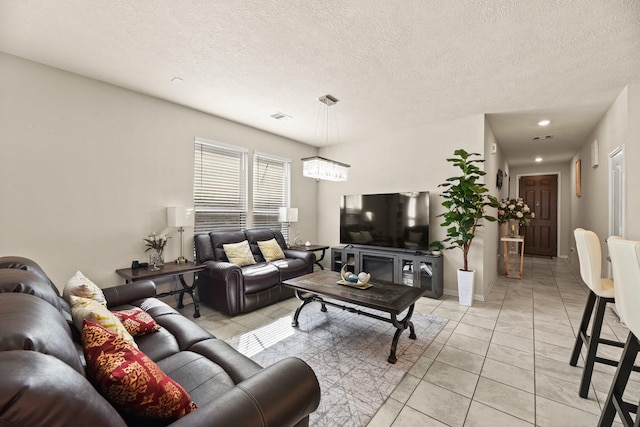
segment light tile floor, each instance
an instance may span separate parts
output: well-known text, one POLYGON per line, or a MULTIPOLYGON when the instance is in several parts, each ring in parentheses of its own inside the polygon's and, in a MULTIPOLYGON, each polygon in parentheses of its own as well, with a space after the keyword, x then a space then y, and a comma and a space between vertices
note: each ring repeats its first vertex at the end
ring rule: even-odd
MULTIPOLYGON (((448 324, 404 378, 370 423, 369 427, 437 426, 595 426, 616 368, 596 364, 588 400, 577 396, 582 370, 582 359, 577 367, 571 367, 568 363, 587 296, 587 288, 581 282, 577 268, 565 259, 544 259, 526 257, 523 280, 500 276, 484 302, 474 301, 472 308, 460 306, 456 297, 443 296, 440 300, 422 298, 415 308, 421 313, 438 315, 449 320, 448 324)), ((203 306, 201 318, 196 321, 222 340, 267 324, 291 313, 299 303, 293 298, 249 313, 230 318, 203 306)), ((602 336, 624 341, 628 333, 612 310, 608 307, 602 336)), ((640 375, 633 373, 627 394, 629 400, 637 401, 640 394, 640 375)), ((601 345, 598 354, 619 357, 620 350, 601 345)), ((188 316, 193 315, 193 306, 189 304, 181 311, 188 316)))

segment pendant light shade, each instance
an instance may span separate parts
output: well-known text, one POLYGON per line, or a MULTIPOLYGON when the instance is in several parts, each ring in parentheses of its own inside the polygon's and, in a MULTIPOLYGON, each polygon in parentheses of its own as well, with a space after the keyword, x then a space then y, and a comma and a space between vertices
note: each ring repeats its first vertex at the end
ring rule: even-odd
POLYGON ((350 165, 317 156, 302 158, 303 166, 303 176, 316 179, 317 180, 340 181, 347 181, 348 177, 348 169, 350 165))
MULTIPOLYGON (((318 180, 337 181, 347 181, 348 177, 348 171, 350 165, 318 156, 314 156, 301 159, 303 164, 303 176, 318 180)), ((328 146, 329 132, 329 107, 337 103, 339 100, 331 95, 324 95, 319 98, 320 102, 326 105, 326 143, 328 146)))

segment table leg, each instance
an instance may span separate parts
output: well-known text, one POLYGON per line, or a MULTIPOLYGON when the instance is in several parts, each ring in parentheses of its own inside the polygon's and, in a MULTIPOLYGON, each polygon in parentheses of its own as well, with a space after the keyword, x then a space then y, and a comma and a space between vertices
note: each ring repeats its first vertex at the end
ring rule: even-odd
POLYGON ((523 270, 524 252, 524 241, 523 239, 521 247, 520 264, 520 277, 522 280, 523 276, 523 270))
MULTIPOLYGON (((301 303, 296 310, 292 322, 292 327, 298 327, 299 325, 298 317, 303 307, 319 298, 312 294, 307 297, 303 296, 301 292, 296 289, 295 291, 295 295, 301 302, 301 303)), ((322 311, 327 311, 324 302, 320 299, 322 303, 322 311)))
POLYGON ((509 276, 509 246, 507 241, 504 242, 505 262, 505 266, 506 276, 509 276))
MULTIPOLYGON (((320 257, 320 258, 315 261, 315 264, 318 265, 321 270, 324 270, 324 268, 320 262, 321 261, 324 259, 326 250, 324 248, 320 257)), ((323 311, 326 311, 326 307, 325 310, 323 311)))
POLYGON ((193 317, 196 318, 200 317, 199 307, 199 303, 196 291, 197 283, 196 279, 197 277, 197 273, 194 273, 193 285, 189 287, 184 279, 183 273, 178 276, 180 281, 183 288, 180 292, 178 304, 178 308, 183 308, 184 306, 183 301, 184 293, 189 293, 192 298, 194 305, 194 313, 193 317))
POLYGON ((409 327, 410 331, 409 338, 415 340, 417 337, 415 331, 414 324, 410 320, 414 311, 415 303, 409 307, 407 315, 402 320, 398 320, 396 315, 394 314, 391 315, 391 322, 397 329, 395 333, 392 341, 390 354, 388 358, 389 363, 395 364, 397 360, 396 353, 398 341, 400 336, 403 331, 409 327))

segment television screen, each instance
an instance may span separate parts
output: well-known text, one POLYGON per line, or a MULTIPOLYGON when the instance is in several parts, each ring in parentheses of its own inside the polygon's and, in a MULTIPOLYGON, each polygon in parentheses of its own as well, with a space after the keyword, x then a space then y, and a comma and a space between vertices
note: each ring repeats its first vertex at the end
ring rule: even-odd
POLYGON ((364 245, 415 250, 429 250, 429 191, 416 192, 354 195, 346 195, 341 197, 340 224, 340 240, 342 244, 364 245))

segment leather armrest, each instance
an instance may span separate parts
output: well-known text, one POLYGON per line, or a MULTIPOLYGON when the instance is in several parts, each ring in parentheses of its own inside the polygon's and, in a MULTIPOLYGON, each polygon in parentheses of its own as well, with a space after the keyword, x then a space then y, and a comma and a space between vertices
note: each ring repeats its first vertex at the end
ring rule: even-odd
POLYGON ((237 385, 223 396, 209 403, 198 403, 198 409, 177 420, 171 426, 198 426, 202 425, 221 426, 293 426, 317 409, 320 399, 320 387, 314 372, 302 359, 291 357, 277 362, 237 385))
POLYGON ((238 265, 229 262, 219 261, 214 261, 210 260, 205 262, 205 266, 206 268, 205 272, 214 278, 218 278, 224 280, 228 275, 233 273, 242 274, 241 269, 238 265))
POLYGON ((313 265, 316 260, 316 256, 314 252, 310 251, 299 250, 291 249, 285 249, 284 251, 285 257, 290 258, 296 258, 304 260, 306 264, 313 265))
POLYGON ((123 305, 139 299, 154 297, 156 296, 156 288, 154 282, 150 280, 142 280, 131 283, 102 289, 103 292, 107 301, 107 306, 111 307, 123 305))

